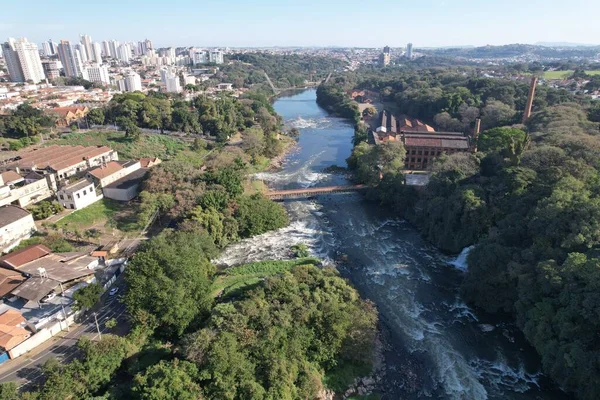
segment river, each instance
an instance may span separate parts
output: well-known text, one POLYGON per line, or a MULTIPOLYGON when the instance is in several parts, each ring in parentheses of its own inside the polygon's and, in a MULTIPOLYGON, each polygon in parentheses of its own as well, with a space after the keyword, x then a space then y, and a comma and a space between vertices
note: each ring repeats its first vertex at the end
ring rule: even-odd
MULTIPOLYGON (((454 399, 567 399, 541 373, 538 358, 514 325, 469 308, 460 297, 459 288, 466 266, 463 257, 447 257, 423 240, 414 227, 376 204, 368 203, 358 194, 339 194, 320 197, 316 200, 285 201, 292 223, 288 227, 240 242, 228 247, 217 262, 227 266, 253 261, 285 258, 292 245, 301 242, 307 244, 313 253, 329 262, 336 262, 341 274, 349 279, 362 295, 375 303, 379 310, 385 346, 384 357, 386 366, 382 384, 382 399, 412 399, 431 398, 454 399)), ((316 104, 316 90, 307 90, 277 99, 273 106, 289 126, 300 128, 299 144, 286 158, 281 170, 274 173, 262 173, 255 176, 274 188, 295 188, 347 183, 342 175, 323 173, 324 168, 334 165, 346 166, 345 159, 351 154, 353 129, 348 121, 331 116, 316 104)))

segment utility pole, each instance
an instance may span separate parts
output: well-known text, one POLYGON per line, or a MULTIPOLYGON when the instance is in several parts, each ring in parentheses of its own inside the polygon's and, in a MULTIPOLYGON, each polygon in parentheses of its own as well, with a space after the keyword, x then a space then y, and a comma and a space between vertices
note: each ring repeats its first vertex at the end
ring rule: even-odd
MULTIPOLYGON (((64 305, 61 304, 62 309, 65 322, 66 322, 67 327, 67 331, 70 332, 69 324, 67 320, 67 316, 66 312, 64 308, 64 305)), ((61 329, 62 331, 62 328, 61 329)))
POLYGON ((99 337, 99 340, 102 340, 102 337, 98 322, 97 317, 97 315, 98 314, 94 313, 95 322, 97 329, 99 337))

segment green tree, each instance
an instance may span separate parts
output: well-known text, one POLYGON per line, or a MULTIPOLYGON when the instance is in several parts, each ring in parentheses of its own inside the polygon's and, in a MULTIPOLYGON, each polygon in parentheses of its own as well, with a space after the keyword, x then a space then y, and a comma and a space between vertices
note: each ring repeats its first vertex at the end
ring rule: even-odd
POLYGON ((257 195, 251 196, 241 196, 238 201, 238 207, 235 212, 234 217, 238 221, 240 237, 249 237, 264 233, 270 230, 278 229, 287 225, 289 221, 285 208, 279 204, 257 195))
POLYGON ((206 312, 211 302, 210 291, 210 280, 215 270, 208 260, 216 255, 216 249, 211 239, 206 233, 166 231, 145 244, 132 260, 127 269, 125 275, 129 288, 125 297, 125 302, 132 317, 139 323, 144 323, 151 327, 160 327, 165 334, 181 335, 185 330, 201 313, 206 312))
POLYGON ((95 125, 104 125, 105 119, 105 113, 104 109, 100 108, 92 108, 86 116, 90 124, 95 125))
POLYGON ((169 362, 163 360, 157 364, 149 367, 143 374, 138 374, 134 379, 132 391, 138 398, 146 400, 198 400, 202 398, 202 393, 200 387, 195 381, 198 374, 197 366, 190 362, 176 359, 169 362))
POLYGON ((73 294, 73 298, 75 301, 74 305, 76 309, 89 309, 93 307, 100 299, 103 292, 103 289, 101 285, 97 283, 92 283, 78 290, 73 294))

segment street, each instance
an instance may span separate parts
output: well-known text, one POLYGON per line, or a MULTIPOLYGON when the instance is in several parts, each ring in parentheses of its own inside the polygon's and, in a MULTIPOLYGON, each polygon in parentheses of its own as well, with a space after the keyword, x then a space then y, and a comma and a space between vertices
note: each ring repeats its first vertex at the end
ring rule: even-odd
MULTIPOLYGON (((42 376, 41 368, 48 359, 55 358, 64 363, 68 362, 78 355, 79 351, 76 345, 79 338, 85 335, 93 339, 99 337, 93 312, 88 312, 83 321, 70 327, 69 332, 65 329, 63 333, 54 337, 23 356, 7 361, 0 365, 0 383, 12 381, 16 381, 22 388, 32 389, 42 376)), ((124 333, 127 329, 127 323, 126 307, 118 298, 123 294, 125 287, 124 279, 121 275, 110 288, 118 287, 119 291, 113 296, 109 296, 108 291, 103 294, 100 306, 95 309, 99 326, 101 333, 124 333), (106 321, 114 318, 117 322, 116 327, 110 329, 105 326, 106 321)))

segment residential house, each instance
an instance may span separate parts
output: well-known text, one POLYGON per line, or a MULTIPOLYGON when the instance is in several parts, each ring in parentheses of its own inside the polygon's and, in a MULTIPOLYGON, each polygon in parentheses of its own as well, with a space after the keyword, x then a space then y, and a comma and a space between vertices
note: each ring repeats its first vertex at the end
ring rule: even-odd
POLYGON ((0 268, 0 298, 3 298, 15 289, 22 283, 27 279, 21 274, 17 271, 12 271, 4 268, 0 268))
POLYGON ((86 116, 89 111, 88 107, 84 106, 80 107, 74 106, 72 107, 59 107, 51 109, 50 111, 56 114, 58 118, 57 117, 56 126, 59 127, 66 127, 71 125, 71 123, 75 122, 82 119, 86 116))
POLYGON ((0 315, 0 348, 4 349, 4 351, 9 351, 30 337, 31 332, 25 329, 27 323, 25 319, 18 310, 9 309, 0 315))
POLYGON ((74 209, 78 210, 84 208, 93 203, 103 198, 103 196, 97 194, 93 182, 87 179, 81 179, 72 184, 64 185, 57 193, 57 197, 60 204, 67 209, 74 209))
POLYGON ((33 218, 29 212, 22 208, 14 205, 7 205, 0 208, 0 251, 7 252, 18 245, 23 240, 28 238, 37 230, 33 218))

